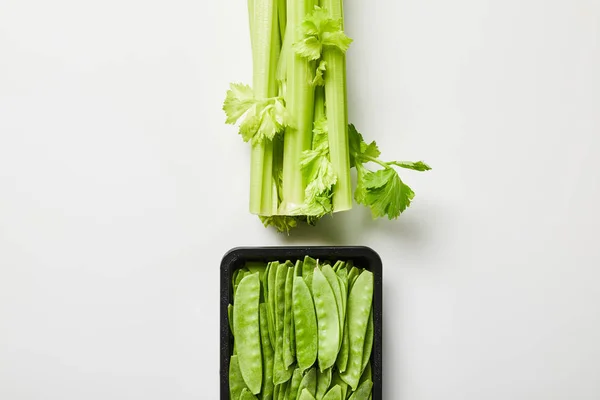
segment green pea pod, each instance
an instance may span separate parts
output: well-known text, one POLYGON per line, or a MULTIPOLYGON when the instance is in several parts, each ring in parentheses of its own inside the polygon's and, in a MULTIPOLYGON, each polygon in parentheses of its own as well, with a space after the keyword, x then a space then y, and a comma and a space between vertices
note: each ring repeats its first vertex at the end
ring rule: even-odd
POLYGON ((336 272, 336 274, 340 283, 340 285, 342 292, 342 301, 343 306, 344 316, 345 318, 347 302, 348 290, 348 276, 347 272, 345 268, 342 268, 336 272))
POLYGON ((260 282, 258 274, 251 274, 245 276, 238 285, 233 316, 235 332, 235 339, 239 365, 242 375, 247 386, 254 395, 260 393, 262 382, 262 358, 259 319, 260 282))
POLYGON ((365 336, 365 340, 363 350, 362 367, 363 371, 369 363, 371 356, 374 338, 374 323, 373 308, 371 308, 367 327, 365 336))
POLYGON ((266 302, 268 306, 268 275, 270 268, 270 264, 269 262, 266 266, 264 271, 262 275, 260 275, 261 286, 262 290, 261 294, 261 298, 260 303, 266 302))
POLYGON ((331 386, 339 386, 341 391, 341 398, 344 400, 349 396, 348 391, 348 386, 346 382, 342 380, 339 374, 339 371, 335 370, 333 374, 332 375, 332 381, 331 386))
POLYGON ((368 361, 367 365, 364 370, 359 381, 359 387, 364 381, 368 380, 371 381, 373 380, 372 375, 371 363, 369 362, 368 361))
POLYGON ((244 388, 239 398, 239 400, 257 400, 257 397, 253 394, 246 388, 244 388))
POLYGON ((275 348, 274 371, 274 384, 281 384, 288 381, 291 377, 293 373, 292 369, 286 367, 284 357, 284 336, 285 314, 285 284, 289 267, 287 262, 284 264, 279 264, 277 270, 275 286, 275 333, 276 341, 275 348))
POLYGON ((294 276, 302 276, 303 262, 299 260, 298 259, 294 267, 294 276))
POLYGON ((312 294, 312 282, 314 270, 317 266, 317 264, 316 260, 308 256, 306 256, 303 263, 302 275, 308 287, 312 294))
POLYGON ((250 273, 244 268, 245 269, 238 269, 236 272, 238 273, 235 275, 234 286, 234 301, 237 290, 237 286, 238 288, 239 284, 244 277, 250 273))
POLYGON ((333 265, 332 269, 337 273, 337 271, 345 267, 345 262, 340 260, 339 260, 333 265))
POLYGON ((279 399, 279 394, 281 390, 281 385, 274 385, 274 388, 273 395, 272 399, 275 400, 279 399))
POLYGON ((317 387, 315 396, 316 400, 322 400, 330 386, 332 377, 332 367, 322 372, 317 369, 317 387))
POLYGON ((270 263, 269 270, 267 278, 267 285, 269 289, 267 293, 267 301, 269 317, 269 324, 270 340, 272 345, 275 351, 276 343, 276 333, 275 314, 276 306, 275 308, 276 276, 277 272, 279 263, 276 261, 270 263))
POLYGON ((266 400, 272 398, 273 392, 273 372, 274 354, 272 346, 269 340, 268 331, 268 324, 267 307, 265 303, 260 303, 260 330, 262 347, 263 365, 262 399, 266 400))
POLYGON ((297 277, 294 279, 293 292, 293 308, 295 329, 296 355, 299 369, 303 371, 309 368, 316 362, 318 346, 317 327, 317 322, 314 303, 307 285, 302 277, 297 277))
POLYGON ((373 383, 369 380, 365 380, 350 397, 349 400, 368 400, 371 395, 372 391, 373 383))
POLYGON ((336 360, 336 365, 341 373, 346 370, 349 356, 350 346, 349 331, 348 326, 349 322, 349 318, 346 318, 345 325, 344 333, 342 339, 341 347, 336 360))
POLYGON ((317 378, 316 367, 313 367, 304 375, 300 383, 297 395, 296 400, 299 400, 301 395, 302 391, 307 390, 314 398, 315 392, 316 394, 317 378))
POLYGON ((239 399, 243 389, 247 388, 246 384, 242 376, 239 368, 238 357, 237 355, 233 355, 230 359, 229 374, 229 390, 231 399, 239 399))
POLYGON ((285 400, 287 395, 289 394, 289 381, 281 384, 281 387, 277 400, 285 400))
POLYGON ((284 366, 287 368, 295 362, 295 348, 292 348, 292 338, 294 330, 292 323, 292 293, 294 277, 294 268, 288 268, 287 273, 285 287, 285 298, 284 302, 285 306, 284 319, 284 330, 283 334, 284 344, 284 366))
MULTIPOLYGON (((228 317, 229 325, 232 335, 235 339, 235 332, 233 324, 233 313, 234 307, 231 303, 230 305, 229 303, 227 313, 228 311, 228 317)), ((234 339, 233 346, 233 355, 237 355, 236 343, 234 339)))
POLYGON ((262 280, 266 269, 266 265, 264 262, 256 261, 249 261, 245 264, 246 270, 247 268, 250 273, 259 273, 259 277, 262 282, 262 280))
POLYGON ((337 271, 337 275, 340 282, 340 286, 342 290, 342 304, 344 320, 344 326, 340 349, 336 362, 336 365, 341 372, 345 371, 347 364, 349 349, 348 323, 347 314, 348 281, 348 274, 346 268, 342 268, 337 271))
POLYGON ((233 271, 231 281, 232 287, 232 291, 234 297, 237 287, 238 282, 237 277, 241 270, 239 269, 237 269, 233 271))
POLYGON ((301 391, 299 398, 299 400, 315 400, 315 397, 306 389, 305 389, 301 391))
POLYGON ((232 335, 234 334, 233 323, 233 305, 231 304, 229 304, 227 309, 228 319, 229 326, 231 331, 232 335))
MULTIPOLYGON (((331 367, 335 363, 340 346, 340 340, 339 317, 337 310, 335 294, 329 283, 319 268, 315 268, 313 276, 313 294, 317 316, 318 334, 318 358, 320 371, 323 371, 331 367)), ((362 351, 362 342, 361 344, 361 353, 362 351)))
POLYGON ((351 289, 359 275, 360 275, 360 270, 357 268, 353 266, 350 270, 349 274, 348 275, 348 280, 349 284, 348 287, 350 291, 351 289))
MULTIPOLYGON (((333 291, 335 298, 335 302, 338 315, 339 329, 340 332, 339 337, 342 338, 344 329, 344 306, 342 298, 342 289, 337 275, 330 265, 326 265, 321 268, 323 275, 327 280, 333 291)), ((341 346, 341 339, 339 343, 341 346)), ((337 350, 339 353, 339 346, 337 350)))
POLYGON ((326 394, 323 398, 322 400, 342 400, 342 391, 341 387, 338 385, 334 385, 326 394))
POLYGON ((289 387, 290 388, 289 393, 289 394, 286 398, 286 400, 296 400, 301 382, 303 377, 303 372, 300 368, 296 368, 293 373, 289 387))
POLYGON ((351 388, 355 391, 357 387, 362 370, 363 352, 366 332, 373 300, 373 273, 369 271, 364 271, 359 275, 350 291, 348 302, 348 329, 350 345, 347 368, 341 375, 342 379, 348 383, 351 388))

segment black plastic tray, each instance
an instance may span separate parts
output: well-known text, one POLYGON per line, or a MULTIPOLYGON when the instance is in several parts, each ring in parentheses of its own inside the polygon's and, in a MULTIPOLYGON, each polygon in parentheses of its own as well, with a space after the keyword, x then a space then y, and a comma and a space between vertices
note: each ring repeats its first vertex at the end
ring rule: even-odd
POLYGON ((233 345, 233 338, 229 328, 227 309, 228 305, 232 303, 232 289, 231 280, 234 271, 242 267, 248 261, 270 261, 301 260, 307 255, 316 259, 327 260, 352 260, 356 266, 370 270, 374 275, 374 297, 373 301, 374 323, 374 341, 371 359, 373 379, 373 387, 372 396, 373 400, 382 400, 382 288, 382 261, 378 254, 370 248, 361 246, 311 246, 297 247, 240 247, 232 249, 224 255, 221 264, 220 336, 221 355, 220 366, 220 400, 229 400, 229 383, 228 379, 229 363, 233 345))

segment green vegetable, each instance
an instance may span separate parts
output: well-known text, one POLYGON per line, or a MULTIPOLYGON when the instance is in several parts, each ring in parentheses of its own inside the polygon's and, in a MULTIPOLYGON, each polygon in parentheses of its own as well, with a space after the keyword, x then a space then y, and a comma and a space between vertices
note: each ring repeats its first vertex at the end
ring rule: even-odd
POLYGON ((234 355, 230 358, 229 377, 229 381, 230 399, 238 399, 240 396, 243 390, 247 388, 239 367, 238 356, 234 355))
POLYGON ((294 281, 293 294, 293 305, 296 339, 296 351, 298 363, 298 367, 303 371, 311 367, 316 360, 318 347, 317 326, 317 322, 313 300, 311 294, 305 281, 300 277, 296 277, 294 281))
POLYGON ((339 323, 339 316, 337 310, 335 296, 333 290, 325 277, 319 268, 316 268, 313 276, 313 293, 317 317, 318 329, 318 358, 320 370, 322 371, 331 367, 335 362, 339 349, 340 338, 339 323))
POLYGON ((353 40, 344 33, 343 0, 248 0, 250 35, 252 51, 253 80, 252 86, 233 82, 226 94, 223 106, 227 124, 238 124, 241 137, 251 145, 250 184, 250 212, 259 216, 265 226, 272 226, 280 231, 288 231, 302 222, 314 225, 322 216, 351 209, 353 200, 371 209, 374 218, 386 217, 394 220, 409 206, 415 194, 400 178, 395 167, 424 171, 431 169, 424 162, 382 161, 375 141, 367 144, 352 124, 348 125, 346 54, 353 40), (351 168, 356 168, 357 182, 354 191, 351 184, 351 168), (367 169, 367 164, 379 166, 378 170, 367 169))
POLYGON ((317 380, 317 370, 313 367, 305 374, 301 382, 299 387, 298 398, 300 398, 301 392, 306 391, 314 397, 315 392, 316 394, 317 380))
POLYGON ((321 400, 327 392, 330 386, 332 377, 332 367, 322 372, 317 369, 317 387, 315 396, 316 400, 321 400))
POLYGON ((241 393, 239 400, 257 400, 256 396, 250 391, 246 388, 244 388, 241 393))
POLYGON ((315 398, 307 389, 303 389, 301 393, 300 392, 299 400, 315 400, 315 398))
POLYGON ((231 399, 297 400, 301 399, 332 400, 351 398, 357 400, 370 398, 372 390, 371 356, 374 336, 373 287, 374 281, 372 272, 353 266, 352 261, 332 263, 305 257, 303 261, 290 262, 248 263, 232 275, 233 301, 228 308, 228 317, 234 343, 229 369, 229 390, 231 399), (348 280, 352 275, 354 282, 350 289, 348 280))
POLYGON ((273 374, 274 354, 272 344, 270 341, 268 332, 267 307, 265 303, 261 303, 259 309, 261 342, 262 350, 263 364, 262 362, 263 370, 262 395, 265 398, 272 397, 274 385, 273 382, 273 374))
POLYGON ((362 383, 361 383, 357 390, 349 397, 349 400, 367 400, 369 397, 371 393, 373 385, 372 381, 368 380, 366 380, 362 383))
POLYGON ((284 340, 285 318, 285 283, 287 276, 287 272, 289 268, 287 264, 279 264, 277 269, 275 293, 275 305, 276 309, 275 313, 276 337, 275 351, 274 370, 274 384, 282 384, 292 377, 293 371, 285 365, 284 352, 284 340))
POLYGON ((296 357, 296 353, 294 343, 294 330, 292 308, 292 293, 294 278, 294 268, 288 268, 287 273, 285 287, 285 298, 284 302, 285 306, 284 321, 284 366, 287 368, 293 364, 296 357))
POLYGON ((260 392, 262 383, 262 363, 261 344, 259 322, 259 312, 260 282, 258 273, 245 276, 240 283, 236 292, 236 301, 234 305, 233 315, 235 334, 235 340, 241 374, 248 387, 253 394, 257 394, 260 392))
POLYGON ((345 371, 341 373, 341 377, 353 390, 357 389, 359 379, 362 373, 363 355, 365 341, 365 337, 372 305, 373 291, 373 274, 369 271, 363 271, 356 280, 350 292, 348 303, 348 313, 349 323, 348 328, 350 349, 347 367, 345 371))
POLYGON ((340 386, 336 385, 331 388, 323 398, 322 400, 342 400, 342 390, 340 386))

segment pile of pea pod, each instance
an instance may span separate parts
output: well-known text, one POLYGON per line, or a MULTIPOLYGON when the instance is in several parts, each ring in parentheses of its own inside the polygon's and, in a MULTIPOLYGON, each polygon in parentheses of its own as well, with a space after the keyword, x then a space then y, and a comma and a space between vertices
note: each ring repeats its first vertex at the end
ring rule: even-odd
POLYGON ((355 266, 351 261, 333 263, 316 260, 308 256, 294 264, 290 261, 265 263, 249 262, 234 272, 232 280, 233 292, 233 304, 228 307, 229 324, 234 338, 233 353, 230 360, 229 378, 230 400, 258 399, 281 400, 372 400, 371 355, 374 335, 373 314, 373 273, 355 266))

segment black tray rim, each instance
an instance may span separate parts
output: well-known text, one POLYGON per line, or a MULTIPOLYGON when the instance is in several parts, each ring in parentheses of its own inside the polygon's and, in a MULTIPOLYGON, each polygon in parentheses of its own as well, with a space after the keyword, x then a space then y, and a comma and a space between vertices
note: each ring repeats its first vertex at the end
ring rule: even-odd
POLYGON ((228 379, 229 363, 231 352, 231 344, 233 340, 229 327, 227 311, 228 306, 231 302, 231 277, 234 270, 247 260, 261 260, 265 261, 287 259, 295 260, 308 255, 314 258, 327 259, 355 260, 359 259, 367 264, 359 266, 374 272, 374 297, 373 301, 374 323, 374 341, 371 360, 372 364, 373 386, 372 396, 373 400, 382 400, 383 386, 382 349, 383 339, 383 263, 378 253, 369 246, 239 246, 228 250, 222 258, 220 266, 220 394, 220 400, 229 400, 229 383, 228 379))

